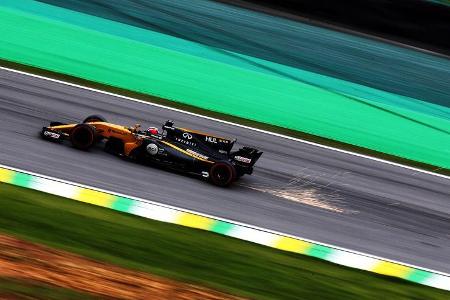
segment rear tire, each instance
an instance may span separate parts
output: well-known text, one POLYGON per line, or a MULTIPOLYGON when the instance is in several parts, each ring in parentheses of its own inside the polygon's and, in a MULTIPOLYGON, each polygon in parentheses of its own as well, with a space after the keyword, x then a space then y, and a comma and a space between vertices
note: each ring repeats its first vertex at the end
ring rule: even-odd
POLYGON ((221 161, 223 162, 216 162, 211 168, 209 172, 209 177, 212 183, 215 185, 223 187, 229 186, 232 182, 236 180, 236 170, 232 164, 226 161, 221 161))
POLYGON ((103 116, 99 115, 91 115, 87 117, 83 122, 83 123, 96 122, 107 122, 107 121, 103 116))
POLYGON ((94 146, 98 140, 96 130, 92 125, 86 124, 82 123, 84 124, 79 124, 74 127, 71 131, 70 136, 70 140, 73 146, 78 149, 81 150, 87 150, 94 146))

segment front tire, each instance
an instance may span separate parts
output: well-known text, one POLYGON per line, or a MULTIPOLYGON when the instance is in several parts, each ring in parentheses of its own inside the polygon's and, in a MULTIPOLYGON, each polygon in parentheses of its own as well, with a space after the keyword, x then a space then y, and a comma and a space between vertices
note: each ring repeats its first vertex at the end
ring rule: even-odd
POLYGON ((209 177, 212 183, 215 185, 223 187, 229 186, 232 182, 236 180, 237 176, 236 175, 236 170, 234 166, 230 163, 226 161, 221 161, 223 162, 216 162, 211 168, 209 172, 209 177))
POLYGON ((96 122, 107 122, 106 118, 102 117, 104 116, 98 115, 91 115, 87 117, 83 122, 83 123, 96 122))
POLYGON ((71 131, 70 136, 70 140, 73 146, 78 149, 81 150, 87 150, 93 147, 96 143, 98 139, 97 136, 96 129, 92 125, 86 124, 82 123, 84 124, 79 124, 74 127, 71 131))

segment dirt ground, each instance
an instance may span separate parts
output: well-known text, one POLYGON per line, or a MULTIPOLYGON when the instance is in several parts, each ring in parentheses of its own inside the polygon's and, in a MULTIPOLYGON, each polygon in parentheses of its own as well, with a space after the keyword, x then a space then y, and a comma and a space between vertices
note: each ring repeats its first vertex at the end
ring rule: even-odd
POLYGON ((77 255, 24 241, 10 236, 0 234, 0 276, 24 280, 31 280, 92 294, 105 299, 160 299, 189 300, 196 299, 200 300, 233 299, 242 299, 212 290, 158 277, 145 273, 133 271, 88 259, 77 255))

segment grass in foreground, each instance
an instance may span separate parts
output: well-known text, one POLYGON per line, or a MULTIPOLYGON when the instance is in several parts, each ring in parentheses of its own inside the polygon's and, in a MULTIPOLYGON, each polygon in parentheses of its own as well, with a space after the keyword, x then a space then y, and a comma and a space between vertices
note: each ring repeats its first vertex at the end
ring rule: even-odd
POLYGON ((83 299, 87 300, 92 299, 99 299, 89 295, 71 290, 30 281, 7 278, 0 278, 0 299, 29 299, 56 300, 61 299, 72 300, 83 299))
POLYGON ((343 267, 313 258, 285 252, 207 232, 154 221, 26 189, 5 184, 0 184, 0 231, 35 242, 44 244, 121 266, 179 280, 198 284, 240 296, 259 299, 378 299, 382 297, 389 299, 449 299, 450 295, 448 292, 366 272, 343 267))
POLYGON ((173 101, 108 85, 91 81, 76 77, 14 62, 4 60, 0 58, 0 66, 14 69, 68 82, 117 94, 171 107, 226 121, 285 135, 340 149, 370 156, 421 169, 445 175, 450 175, 450 169, 447 169, 385 153, 354 145, 338 141, 303 132, 263 123, 243 118, 212 111, 189 105, 173 101))

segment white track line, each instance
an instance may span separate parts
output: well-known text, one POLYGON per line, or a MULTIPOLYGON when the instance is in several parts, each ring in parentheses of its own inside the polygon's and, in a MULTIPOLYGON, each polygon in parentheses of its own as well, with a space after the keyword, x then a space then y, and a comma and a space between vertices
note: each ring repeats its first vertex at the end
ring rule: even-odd
POLYGON ((246 227, 278 235, 299 239, 304 241, 329 247, 334 249, 356 254, 363 256, 386 261, 426 271, 445 276, 450 276, 450 274, 443 272, 414 265, 403 262, 353 250, 305 238, 285 233, 240 222, 191 210, 154 201, 133 196, 123 194, 113 191, 107 190, 100 188, 86 185, 41 174, 17 168, 6 165, 0 164, 0 168, 4 168, 23 173, 47 179, 58 182, 69 184, 75 186, 98 191, 119 196, 137 200, 141 202, 147 203, 180 211, 187 212, 198 215, 246 227))
POLYGON ((13 69, 0 66, 0 69, 45 80, 78 88, 124 99, 148 105, 166 109, 193 116, 214 121, 221 123, 238 127, 274 136, 311 145, 322 148, 359 157, 383 163, 417 172, 448 179, 450 180, 450 176, 448 176, 420 169, 397 163, 362 154, 357 153, 312 142, 305 140, 284 135, 264 130, 243 125, 210 117, 182 110, 159 104, 151 103, 151 102, 121 95, 97 89, 60 80, 13 69))

